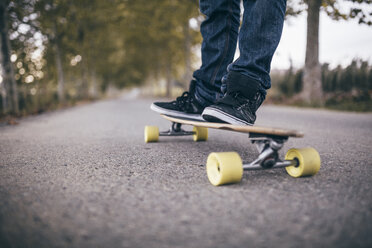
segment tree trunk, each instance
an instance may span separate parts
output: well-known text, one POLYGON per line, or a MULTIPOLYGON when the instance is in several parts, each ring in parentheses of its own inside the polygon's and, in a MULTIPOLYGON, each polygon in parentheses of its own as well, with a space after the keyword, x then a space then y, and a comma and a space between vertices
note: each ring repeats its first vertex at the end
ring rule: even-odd
POLYGON ((82 99, 86 99, 89 98, 89 67, 87 59, 87 57, 83 52, 82 55, 82 59, 81 63, 82 69, 82 76, 81 93, 82 99))
MULTIPOLYGON (((9 112, 10 108, 10 105, 8 95, 7 96, 8 91, 6 86, 5 75, 1 75, 3 78, 1 82, 0 83, 0 92, 2 100, 2 114, 5 115, 9 112)), ((1 29, 0 47, 1 49, 2 47, 2 31, 1 29)), ((1 64, 3 63, 3 59, 2 52, 0 54, 0 58, 1 64)))
POLYGON ((184 25, 184 29, 185 45, 185 67, 184 78, 185 88, 188 89, 190 81, 192 78, 191 58, 191 38, 189 24, 188 19, 187 21, 184 25))
POLYGON ((171 91, 172 75, 172 65, 170 61, 169 61, 166 66, 166 97, 170 97, 171 95, 171 91))
POLYGON ((96 73, 94 69, 93 68, 90 72, 90 81, 91 83, 89 88, 89 92, 90 98, 95 99, 99 98, 98 97, 98 88, 97 77, 96 73))
POLYGON ((17 115, 19 114, 18 95, 17 86, 16 81, 14 75, 14 70, 13 65, 10 59, 11 55, 11 48, 10 41, 8 35, 8 24, 7 19, 6 6, 5 1, 0 1, 0 27, 1 43, 0 41, 1 47, 1 56, 2 60, 1 63, 3 67, 3 81, 5 92, 5 96, 6 100, 4 102, 5 104, 4 109, 4 113, 11 112, 17 115))
POLYGON ((62 63, 61 52, 60 47, 57 40, 54 46, 55 55, 57 72, 57 89, 58 99, 60 103, 64 104, 65 100, 65 88, 64 73, 62 63))
POLYGON ((55 51, 56 64, 57 70, 57 91, 59 102, 63 104, 65 101, 65 92, 64 87, 65 89, 64 73, 62 63, 60 47, 59 46, 57 42, 54 47, 55 51))
POLYGON ((55 54, 55 58, 57 73, 57 93, 59 102, 63 104, 65 103, 65 84, 63 67, 62 60, 61 50, 59 42, 59 36, 57 28, 55 22, 53 26, 54 36, 55 34, 54 46, 53 46, 55 54))
POLYGON ((322 0, 307 0, 308 7, 307 26, 307 36, 306 53, 304 73, 303 80, 303 85, 302 90, 300 94, 300 98, 307 103, 314 103, 318 105, 323 105, 323 95, 321 77, 321 67, 319 63, 319 24, 320 8, 322 0))

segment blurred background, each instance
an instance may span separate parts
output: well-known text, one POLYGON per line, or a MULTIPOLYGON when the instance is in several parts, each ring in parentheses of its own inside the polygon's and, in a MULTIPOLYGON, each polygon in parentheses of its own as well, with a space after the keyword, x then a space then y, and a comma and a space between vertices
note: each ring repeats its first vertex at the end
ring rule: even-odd
MULTIPOLYGON (((84 102, 119 95, 122 90, 135 88, 138 93, 144 96, 173 97, 187 89, 192 76, 192 72, 200 66, 200 50, 202 39, 198 28, 205 17, 199 12, 197 0, 44 0, 1 0, 0 5, 1 62, 0 73, 0 117, 34 114, 84 102)), ((281 42, 273 59, 272 66, 272 88, 269 92, 267 102, 301 106, 324 107, 333 109, 359 111, 372 111, 372 53, 371 0, 288 0, 287 15, 281 42)))

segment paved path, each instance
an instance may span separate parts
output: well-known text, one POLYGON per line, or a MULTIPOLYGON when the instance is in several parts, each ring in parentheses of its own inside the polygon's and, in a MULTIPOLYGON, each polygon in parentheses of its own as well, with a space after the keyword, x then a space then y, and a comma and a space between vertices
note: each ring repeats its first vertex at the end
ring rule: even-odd
POLYGON ((18 126, 0 126, 0 247, 240 247, 372 247, 372 115, 270 106, 264 106, 259 112, 258 124, 303 130, 306 134, 304 139, 291 139, 284 148, 314 146, 320 153, 323 162, 320 172, 315 177, 296 179, 292 178, 282 169, 263 171, 246 172, 241 183, 222 187, 214 187, 207 180, 204 163, 208 154, 213 151, 238 151, 245 160, 252 160, 257 154, 254 146, 250 145, 245 135, 211 129, 209 142, 195 143, 188 137, 162 139, 157 144, 143 144, 143 129, 145 125, 158 125, 163 129, 168 129, 168 122, 149 110, 150 100, 126 98, 105 101, 23 119, 18 126))

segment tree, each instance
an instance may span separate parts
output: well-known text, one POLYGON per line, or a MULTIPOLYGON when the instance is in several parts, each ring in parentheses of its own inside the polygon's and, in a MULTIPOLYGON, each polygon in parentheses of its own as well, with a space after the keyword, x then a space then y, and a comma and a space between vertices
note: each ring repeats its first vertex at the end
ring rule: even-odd
POLYGON ((199 32, 189 28, 189 20, 193 17, 198 17, 199 15, 197 2, 195 0, 191 1, 186 0, 182 1, 163 0, 151 1, 139 0, 137 1, 130 1, 125 5, 131 12, 125 12, 123 21, 127 27, 125 31, 124 43, 128 51, 126 55, 132 57, 133 61, 138 61, 141 68, 141 75, 146 74, 146 76, 154 75, 156 77, 161 77, 166 79, 166 95, 169 95, 172 84, 174 78, 185 74, 186 69, 191 59, 189 49, 199 41, 196 37, 200 36, 199 32), (135 50, 136 54, 131 53, 135 50))
POLYGON ((295 15, 305 10, 307 11, 307 38, 305 62, 302 91, 299 96, 304 102, 311 103, 323 104, 323 94, 321 82, 321 68, 319 62, 319 19, 320 11, 322 10, 330 17, 335 20, 346 20, 352 18, 357 19, 360 24, 372 25, 372 23, 370 19, 372 15, 372 10, 365 10, 364 6, 372 3, 372 0, 301 0, 299 6, 294 6, 294 1, 289 1, 289 10, 287 13, 290 15, 295 15), (353 4, 349 9, 349 11, 343 12, 339 5, 342 2, 348 2, 353 4))
MULTIPOLYGON (((151 79, 168 78, 169 87, 174 80, 180 81, 185 75, 190 74, 193 56, 190 51, 195 44, 199 44, 201 38, 199 32, 189 27, 189 19, 199 17, 197 0, 156 0, 152 1, 140 0, 112 0, 108 1, 92 0, 7 0, 0 5, 6 7, 8 22, 0 31, 8 36, 7 55, 0 58, 8 58, 8 68, 14 68, 13 75, 9 76, 12 71, 1 72, 4 83, 7 87, 7 99, 3 98, 4 105, 14 102, 10 97, 12 87, 11 78, 16 83, 12 84, 19 89, 19 99, 14 101, 19 104, 22 113, 37 112, 56 107, 61 103, 71 104, 75 101, 96 98, 111 84, 119 88, 134 85, 139 85, 151 79), (10 61, 11 54, 18 56, 15 62, 10 61)), ((1 61, 2 67, 7 64, 1 61)))
POLYGON ((68 1, 38 0, 35 5, 37 11, 41 13, 38 19, 40 31, 47 37, 48 44, 43 44, 47 46, 49 45, 54 54, 54 61, 57 74, 57 93, 58 99, 60 103, 64 104, 65 100, 65 83, 64 58, 64 47, 63 40, 70 29, 69 22, 67 21, 68 17, 69 9, 72 2, 68 1))
POLYGON ((8 113, 9 112, 18 115, 19 111, 18 100, 18 94, 17 87, 14 75, 14 70, 13 65, 11 61, 11 47, 9 39, 9 35, 8 22, 9 18, 8 13, 8 7, 9 1, 0 1, 0 34, 1 38, 0 42, 1 48, 1 62, 3 69, 3 76, 4 94, 2 95, 3 99, 3 113, 8 113))
POLYGON ((319 62, 319 14, 322 0, 308 0, 307 3, 308 7, 307 12, 307 37, 306 48, 305 63, 303 79, 303 86, 302 90, 300 94, 302 99, 309 103, 313 101, 321 103, 323 98, 322 94, 321 75, 321 68, 319 62))

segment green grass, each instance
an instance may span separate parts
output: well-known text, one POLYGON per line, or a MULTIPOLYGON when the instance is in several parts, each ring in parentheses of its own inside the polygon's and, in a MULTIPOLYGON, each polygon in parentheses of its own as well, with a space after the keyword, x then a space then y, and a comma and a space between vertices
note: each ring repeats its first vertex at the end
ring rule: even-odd
POLYGON ((322 108, 341 111, 366 112, 372 112, 372 100, 369 96, 365 94, 362 96, 354 96, 348 95, 342 94, 344 95, 333 95, 332 97, 328 96, 323 105, 316 102, 311 103, 307 103, 293 97, 288 97, 281 95, 268 96, 267 103, 270 103, 282 105, 286 105, 299 107, 316 108, 322 108))
POLYGON ((331 99, 325 102, 325 108, 336 110, 350 111, 363 112, 372 112, 372 99, 360 100, 347 99, 339 100, 331 99))

